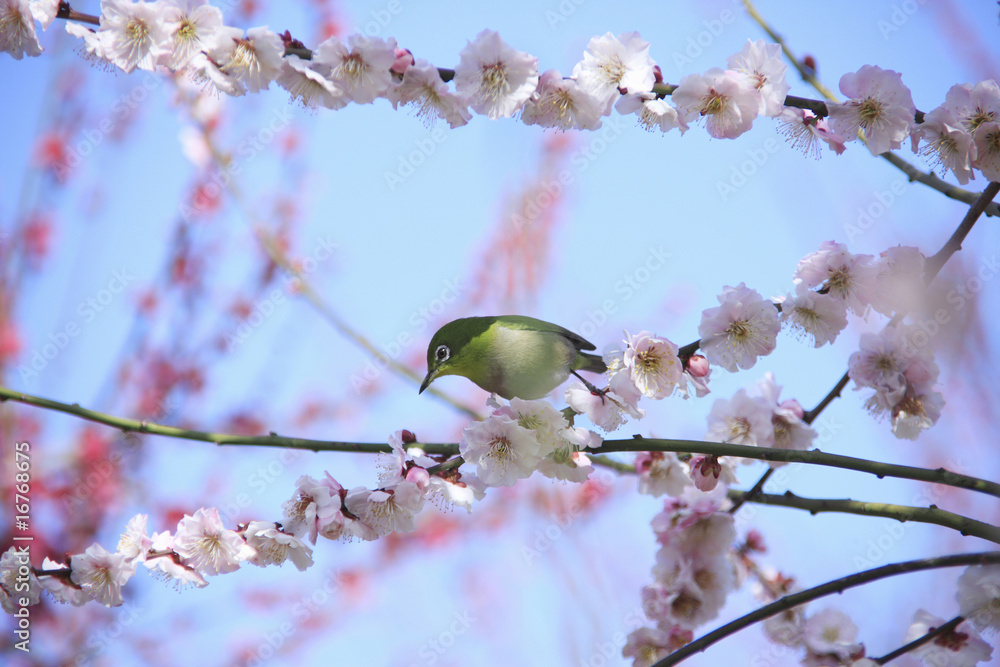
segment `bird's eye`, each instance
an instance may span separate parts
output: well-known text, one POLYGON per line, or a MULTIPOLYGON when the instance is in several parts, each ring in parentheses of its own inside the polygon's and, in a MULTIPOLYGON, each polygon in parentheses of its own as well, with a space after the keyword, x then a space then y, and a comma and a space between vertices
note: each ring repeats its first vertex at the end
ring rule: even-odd
POLYGON ((450 348, 446 345, 441 344, 437 348, 435 354, 436 358, 439 363, 447 360, 450 356, 450 348))

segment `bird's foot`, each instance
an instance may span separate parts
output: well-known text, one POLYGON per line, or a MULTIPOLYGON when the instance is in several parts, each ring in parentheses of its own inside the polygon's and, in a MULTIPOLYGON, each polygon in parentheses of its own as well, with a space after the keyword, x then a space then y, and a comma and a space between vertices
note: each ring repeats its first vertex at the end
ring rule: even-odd
POLYGON ((602 404, 604 403, 607 392, 606 390, 601 390, 580 375, 575 371, 571 371, 572 374, 578 378, 593 395, 601 396, 602 404))

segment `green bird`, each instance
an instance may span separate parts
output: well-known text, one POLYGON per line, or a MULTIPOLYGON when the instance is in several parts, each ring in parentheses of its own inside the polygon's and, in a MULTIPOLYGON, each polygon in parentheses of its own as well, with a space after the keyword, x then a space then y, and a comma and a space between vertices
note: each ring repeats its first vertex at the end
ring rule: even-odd
POLYGON ((507 399, 514 397, 529 400, 544 397, 573 374, 580 378, 592 392, 602 393, 575 372, 579 370, 602 374, 608 368, 601 357, 584 351, 597 349, 594 345, 575 333, 554 324, 526 316, 505 315, 499 316, 461 318, 444 325, 432 337, 427 351, 428 372, 420 387, 420 394, 438 377, 445 375, 462 375, 485 390, 507 399))

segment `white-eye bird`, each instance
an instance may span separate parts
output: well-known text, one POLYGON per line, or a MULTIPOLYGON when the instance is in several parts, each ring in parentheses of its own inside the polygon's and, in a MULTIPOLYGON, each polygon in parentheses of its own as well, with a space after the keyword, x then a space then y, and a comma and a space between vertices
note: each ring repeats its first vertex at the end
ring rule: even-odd
MULTIPOLYGON (((597 348, 580 336, 560 326, 526 316, 505 315, 498 316, 461 318, 445 324, 432 337, 427 351, 428 372, 420 387, 420 394, 438 377, 451 374, 465 376, 483 389, 507 399, 514 397, 529 400, 544 397, 578 370, 596 373, 606 372, 606 365, 601 357, 584 351, 597 348)), ((585 380, 583 382, 593 391, 597 390, 585 380)))

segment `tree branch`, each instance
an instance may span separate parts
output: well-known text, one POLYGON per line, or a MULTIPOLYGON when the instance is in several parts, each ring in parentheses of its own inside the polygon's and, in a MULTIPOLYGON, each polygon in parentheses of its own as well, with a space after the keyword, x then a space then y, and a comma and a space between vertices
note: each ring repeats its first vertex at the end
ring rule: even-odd
POLYGON ((762 460, 813 464, 846 469, 873 474, 880 478, 890 477, 937 483, 981 492, 1000 498, 1000 484, 948 471, 944 468, 930 469, 873 461, 823 452, 819 450, 799 451, 702 441, 653 439, 637 437, 627 440, 605 440, 602 446, 591 451, 595 453, 655 451, 685 452, 719 456, 732 456, 762 460))
POLYGON ((877 664, 882 665, 886 664, 907 653, 912 651, 942 635, 953 631, 965 620, 963 616, 958 616, 953 619, 945 623, 938 627, 932 629, 924 635, 892 652, 874 660, 877 664))
POLYGON ((670 667, 695 654, 703 651, 713 644, 757 622, 762 621, 781 612, 833 593, 837 593, 873 581, 901 574, 932 569, 980 564, 1000 563, 1000 552, 986 552, 929 558, 890 564, 834 580, 816 587, 785 596, 778 600, 720 627, 690 643, 656 663, 653 667, 670 667))
MULTIPOLYGON (((854 470, 882 477, 892 477, 943 484, 1000 497, 1000 484, 950 471, 944 468, 930 469, 886 463, 826 453, 818 450, 799 451, 690 440, 667 440, 637 437, 627 440, 606 440, 601 447, 585 451, 589 454, 598 455, 614 452, 661 451, 739 457, 770 461, 795 462, 854 470)), ((68 404, 0 387, 0 402, 10 401, 67 414, 128 432, 133 432, 226 445, 266 446, 317 451, 334 451, 368 453, 391 452, 389 444, 330 441, 281 436, 274 433, 264 436, 250 436, 200 431, 163 425, 144 420, 127 419, 87 409, 77 404, 68 404)), ((415 443, 428 454, 453 456, 460 454, 456 443, 415 443)))
MULTIPOLYGON (((933 505, 927 508, 881 503, 876 503, 844 499, 816 499, 797 496, 789 491, 784 494, 757 494, 746 502, 803 509, 813 514, 828 512, 833 512, 890 518, 903 522, 909 521, 934 524, 953 529, 965 536, 977 537, 1000 544, 1000 528, 974 519, 940 509, 933 505)), ((737 490, 729 490, 728 495, 731 500, 742 500, 749 493, 737 490)))

